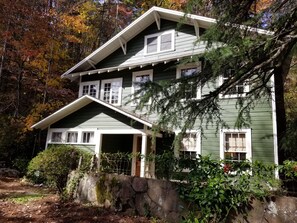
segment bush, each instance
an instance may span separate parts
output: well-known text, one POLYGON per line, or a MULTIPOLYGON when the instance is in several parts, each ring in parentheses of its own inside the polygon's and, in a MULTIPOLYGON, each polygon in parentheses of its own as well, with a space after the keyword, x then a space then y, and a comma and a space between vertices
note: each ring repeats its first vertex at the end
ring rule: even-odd
POLYGON ((276 167, 272 165, 267 165, 259 162, 251 163, 247 162, 239 163, 228 163, 226 168, 226 161, 220 161, 212 160, 209 156, 205 157, 201 156, 192 162, 186 162, 184 167, 180 161, 180 167, 182 168, 187 167, 188 175, 183 180, 187 184, 183 183, 179 187, 181 197, 192 204, 197 209, 193 213, 192 219, 189 219, 185 222, 226 222, 231 213, 243 213, 250 203, 253 198, 263 198, 269 194, 271 190, 277 188, 279 181, 274 178, 274 172, 276 167))
POLYGON ((91 154, 87 152, 78 149, 72 146, 64 145, 60 145, 56 146, 53 146, 41 152, 35 157, 31 160, 28 166, 27 177, 35 183, 45 183, 56 188, 61 195, 67 183, 67 178, 70 171, 77 168, 80 157, 82 157, 81 170, 86 171, 90 166, 91 154))

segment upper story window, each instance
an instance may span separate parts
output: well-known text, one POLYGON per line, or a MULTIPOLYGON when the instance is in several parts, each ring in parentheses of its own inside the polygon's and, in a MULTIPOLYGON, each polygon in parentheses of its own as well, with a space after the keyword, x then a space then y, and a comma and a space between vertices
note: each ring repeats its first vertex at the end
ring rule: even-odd
MULTIPOLYGON (((193 63, 177 67, 177 78, 185 78, 190 77, 193 75, 195 75, 201 71, 201 65, 200 61, 197 65, 197 63, 193 63)), ((201 99, 201 87, 198 86, 189 79, 189 83, 190 85, 185 88, 183 92, 184 92, 184 94, 183 98, 186 99, 201 99)))
POLYGON ((122 85, 122 78, 117 78, 115 79, 102 80, 101 83, 101 90, 100 99, 108 103, 115 105, 120 105, 121 103, 122 85))
POLYGON ((82 82, 80 83, 79 96, 90 95, 90 96, 98 98, 99 94, 99 81, 93 81, 91 82, 82 82))
MULTIPOLYGON (((229 98, 244 97, 249 90, 249 86, 247 83, 243 82, 237 84, 227 91, 221 94, 220 93, 220 98, 229 98)), ((227 81, 234 76, 234 70, 230 69, 229 68, 220 78, 220 85, 221 85, 226 81, 227 81)))
MULTIPOLYGON (((147 70, 143 71, 133 72, 132 81, 132 95, 138 90, 140 89, 140 84, 143 83, 154 80, 153 79, 153 70, 147 70)), ((132 103, 135 104, 135 102, 132 103)))
POLYGON ((240 162, 246 160, 251 160, 251 129, 236 130, 232 130, 222 129, 220 135, 220 149, 221 147, 220 155, 221 159, 223 159, 227 161, 236 162, 240 162))
POLYGON ((149 54, 158 53, 166 51, 169 51, 174 49, 174 30, 169 30, 171 31, 167 31, 149 35, 145 36, 145 54, 149 54))

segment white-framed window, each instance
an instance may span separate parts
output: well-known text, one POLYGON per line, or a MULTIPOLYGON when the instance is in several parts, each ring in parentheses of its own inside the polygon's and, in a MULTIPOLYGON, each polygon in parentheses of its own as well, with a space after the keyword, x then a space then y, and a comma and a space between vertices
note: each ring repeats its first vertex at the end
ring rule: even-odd
POLYGON ((81 139, 82 143, 94 143, 94 131, 84 131, 83 130, 81 139))
MULTIPOLYGON (((229 90, 219 95, 220 98, 232 98, 245 97, 246 93, 249 91, 249 87, 248 83, 244 82, 242 82, 234 86, 229 90)), ((230 70, 226 70, 226 72, 222 75, 220 77, 219 84, 221 85, 226 81, 227 81, 234 76, 234 70, 232 69, 228 69, 230 70)))
POLYGON ((108 103, 115 105, 119 105, 121 104, 122 86, 122 78, 117 78, 113 79, 101 80, 101 90, 100 99, 108 103))
MULTIPOLYGON (((197 63, 192 63, 184 65, 181 65, 177 67, 177 71, 176 76, 178 78, 184 78, 189 77, 198 73, 201 72, 201 62, 197 63)), ((201 87, 191 82, 189 87, 188 85, 186 89, 184 89, 184 95, 183 99, 185 100, 190 99, 201 99, 201 87)))
POLYGON ((80 83, 79 94, 80 97, 86 95, 90 95, 90 96, 98 98, 99 94, 99 81, 91 81, 89 82, 82 82, 80 83))
MULTIPOLYGON (((182 139, 181 140, 181 144, 179 150, 176 154, 177 157, 192 158, 197 158, 198 155, 201 154, 201 141, 200 132, 198 131, 192 130, 194 131, 188 131, 184 134, 182 139)), ((178 132, 176 132, 176 134, 181 134, 178 132)))
POLYGON ((62 132, 52 132, 51 135, 51 142, 55 143, 59 143, 62 142, 62 132))
POLYGON ((174 30, 168 30, 170 31, 160 32, 158 33, 145 36, 144 50, 145 54, 151 54, 163 52, 167 51, 174 50, 174 30))
MULTIPOLYGON (((148 70, 133 72, 132 77, 132 95, 138 90, 140 89, 140 83, 144 83, 149 81, 153 81, 153 70, 151 69, 152 70, 148 70)), ((137 103, 134 101, 133 100, 132 105, 134 105, 137 103)))
POLYGON ((69 143, 77 143, 78 141, 78 132, 76 131, 69 131, 68 133, 67 131, 66 138, 66 142, 69 143))
POLYGON ((251 137, 251 129, 221 129, 220 134, 220 158, 225 160, 227 161, 236 162, 240 162, 246 160, 250 160, 250 162, 252 158, 251 137))

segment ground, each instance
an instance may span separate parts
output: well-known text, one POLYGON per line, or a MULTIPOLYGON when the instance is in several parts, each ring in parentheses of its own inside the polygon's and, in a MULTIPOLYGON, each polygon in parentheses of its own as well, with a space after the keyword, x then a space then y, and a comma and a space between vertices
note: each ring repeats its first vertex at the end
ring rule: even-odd
POLYGON ((0 223, 7 223, 15 222, 20 223, 60 223, 87 223, 91 222, 94 223, 98 222, 111 223, 141 223, 158 222, 154 219, 149 219, 144 217, 128 216, 113 212, 109 210, 105 210, 92 206, 79 204, 71 201, 66 202, 62 202, 54 191, 48 189, 40 185, 32 185, 24 182, 20 179, 16 178, 0 177, 0 223))

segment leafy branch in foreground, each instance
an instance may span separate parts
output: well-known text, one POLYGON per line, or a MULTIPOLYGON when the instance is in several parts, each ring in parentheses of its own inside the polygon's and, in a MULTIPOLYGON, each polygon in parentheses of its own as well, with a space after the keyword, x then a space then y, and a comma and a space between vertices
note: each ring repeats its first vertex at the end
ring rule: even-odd
MULTIPOLYGON (((192 76, 164 82, 148 82, 140 84, 141 88, 134 93, 134 100, 141 100, 136 109, 142 110, 146 107, 148 113, 159 112, 159 125, 164 128, 176 127, 183 130, 190 129, 198 119, 200 122, 215 123, 222 126, 227 124, 221 118, 221 109, 219 95, 232 91, 237 85, 249 85, 250 88, 245 97, 237 99, 238 114, 236 127, 241 127, 249 124, 249 111, 265 100, 269 100, 273 89, 271 83, 273 76, 276 83, 275 88, 278 118, 285 120, 283 98, 283 86, 290 64, 294 47, 297 41, 297 2, 289 0, 275 1, 260 11, 254 11, 252 6, 258 2, 245 0, 231 4, 226 0, 212 5, 213 16, 217 18, 217 23, 205 32, 197 42, 206 41, 207 45, 206 52, 195 57, 184 59, 183 63, 202 61, 202 70, 192 76), (193 85, 210 90, 203 93, 201 100, 183 100, 185 89, 189 89, 193 85), (220 77, 230 71, 233 71, 221 85, 217 84, 220 77), (258 27, 267 29, 259 31, 258 27), (145 106, 150 101, 150 106, 145 106)), ((190 1, 189 4, 197 3, 197 1, 190 1)))

